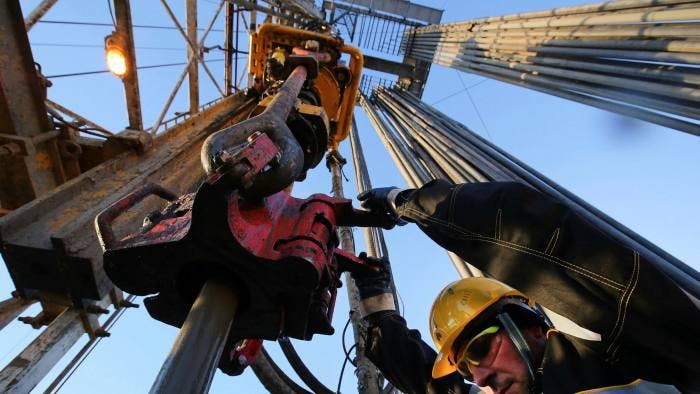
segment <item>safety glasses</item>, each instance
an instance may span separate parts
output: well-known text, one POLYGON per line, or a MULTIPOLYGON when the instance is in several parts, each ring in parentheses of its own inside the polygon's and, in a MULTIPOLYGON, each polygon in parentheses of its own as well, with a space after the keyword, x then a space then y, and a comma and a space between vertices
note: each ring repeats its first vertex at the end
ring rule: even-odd
POLYGON ((458 370, 463 373, 469 374, 468 367, 469 365, 478 366, 483 359, 487 356, 490 350, 492 340, 502 327, 495 325, 486 328, 471 339, 462 349, 457 355, 457 362, 458 370))

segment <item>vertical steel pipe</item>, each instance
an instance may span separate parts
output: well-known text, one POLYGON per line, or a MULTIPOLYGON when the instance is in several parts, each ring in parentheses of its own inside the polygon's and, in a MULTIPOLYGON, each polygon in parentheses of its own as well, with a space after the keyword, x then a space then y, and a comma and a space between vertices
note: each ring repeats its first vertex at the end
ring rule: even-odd
POLYGON ((149 393, 175 393, 185 391, 192 393, 207 393, 210 386, 218 364, 227 336, 235 315, 238 304, 238 299, 235 293, 228 287, 211 280, 205 283, 193 305, 149 393))
POLYGON ((402 45, 410 57, 532 89, 700 136, 700 112, 696 109, 700 96, 700 43, 696 40, 700 30, 700 7, 697 1, 675 0, 651 1, 624 0, 615 2, 594 4, 419 27, 405 35, 402 45))
MULTIPOLYGON (((536 171, 506 152, 487 141, 464 126, 446 116, 409 93, 395 89, 390 91, 380 89, 376 94, 375 100, 387 105, 376 106, 376 111, 406 114, 417 122, 403 122, 394 130, 395 134, 405 134, 408 138, 415 139, 419 130, 415 128, 422 124, 424 133, 431 129, 430 134, 439 140, 438 135, 442 134, 444 138, 454 144, 469 148, 469 153, 461 152, 465 161, 485 172, 490 173, 495 169, 508 176, 512 180, 522 182, 555 198, 592 223, 619 242, 639 252, 643 257, 651 262, 677 282, 683 289, 696 298, 700 297, 700 274, 658 247, 536 171), (491 163, 488 167, 481 164, 485 160, 491 163)), ((421 158, 428 161, 434 161, 438 159, 434 154, 421 158)), ((403 161, 416 161, 414 157, 402 157, 403 161)))
MULTIPOLYGON (((356 366, 357 385, 358 393, 367 394, 379 394, 381 390, 379 373, 377 369, 365 355, 365 337, 363 334, 366 329, 365 324, 362 320, 360 310, 361 301, 358 290, 349 272, 344 274, 351 312, 350 318, 352 323, 354 338, 357 345, 355 362, 356 366)), ((344 198, 342 167, 339 154, 335 152, 337 154, 329 155, 328 161, 332 176, 332 189, 334 197, 339 198, 344 198)), ((342 250, 355 254, 355 245, 352 233, 352 229, 347 227, 340 227, 338 230, 342 250)))

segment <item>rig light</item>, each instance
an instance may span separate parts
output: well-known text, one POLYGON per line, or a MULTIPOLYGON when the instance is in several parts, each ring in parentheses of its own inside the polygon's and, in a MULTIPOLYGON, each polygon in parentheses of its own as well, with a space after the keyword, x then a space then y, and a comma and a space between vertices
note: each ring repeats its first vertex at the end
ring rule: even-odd
POLYGON ((109 70, 115 75, 122 78, 126 75, 128 71, 126 61, 126 44, 123 36, 116 32, 113 33, 105 37, 105 42, 106 60, 109 70))

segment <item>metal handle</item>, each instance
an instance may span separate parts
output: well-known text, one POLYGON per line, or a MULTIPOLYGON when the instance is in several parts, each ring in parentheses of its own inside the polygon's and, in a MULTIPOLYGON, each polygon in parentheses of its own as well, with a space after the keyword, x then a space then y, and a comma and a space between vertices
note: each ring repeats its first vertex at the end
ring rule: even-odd
POLYGON ((204 143, 201 152, 201 158, 204 169, 210 177, 217 168, 215 158, 224 150, 243 143, 249 136, 256 132, 266 133, 278 147, 281 152, 279 160, 271 169, 258 175, 253 184, 245 190, 245 195, 253 197, 264 197, 275 193, 283 189, 293 182, 302 171, 304 161, 302 149, 286 123, 287 118, 307 77, 307 69, 303 66, 297 66, 290 75, 274 97, 269 106, 260 114, 226 129, 218 131, 207 138, 204 143))
POLYGON ((144 184, 141 188, 134 191, 113 204, 97 215, 95 219, 95 226, 99 242, 104 250, 114 249, 120 246, 120 242, 116 238, 115 234, 111 226, 114 220, 123 213, 150 195, 155 195, 172 202, 178 198, 176 194, 154 183, 149 182, 144 184))

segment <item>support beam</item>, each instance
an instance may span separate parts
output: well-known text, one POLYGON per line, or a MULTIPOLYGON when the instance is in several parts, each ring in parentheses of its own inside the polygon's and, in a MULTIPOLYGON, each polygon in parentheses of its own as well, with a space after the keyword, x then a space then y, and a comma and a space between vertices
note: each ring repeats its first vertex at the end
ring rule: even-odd
MULTIPOLYGON (((199 108, 199 88, 197 51, 199 51, 199 47, 194 47, 190 45, 188 48, 188 55, 189 61, 188 74, 189 92, 190 114, 195 114, 199 108)), ((197 32, 197 0, 186 0, 186 13, 187 35, 189 42, 194 43, 198 43, 197 32)))
MULTIPOLYGON (((295 21, 294 16, 285 14, 276 10, 271 7, 267 7, 260 5, 255 1, 245 0, 230 0, 235 2, 238 6, 250 11, 251 11, 251 27, 253 24, 252 20, 253 18, 253 12, 258 11, 263 13, 272 17, 273 16, 282 19, 291 23, 295 21)), ((255 31, 252 28, 251 31, 255 31)))
POLYGON ((225 19, 225 44, 224 42, 225 52, 224 79, 224 90, 226 97, 232 93, 235 81, 232 80, 232 75, 235 77, 233 73, 233 54, 234 48, 233 44, 234 34, 234 13, 237 17, 237 13, 234 11, 235 5, 230 2, 226 2, 225 19))
MULTIPOLYGON (((0 117, 1 133, 24 138, 31 138, 51 130, 51 126, 44 103, 45 89, 36 70, 20 6, 19 0, 8 0, 0 2, 0 117)), ((0 156, 0 205, 7 209, 15 209, 35 198, 46 194, 66 180, 55 139, 50 139, 35 145, 29 144, 26 156, 0 156)), ((0 145, 4 143, 0 137, 0 145)))
MULTIPOLYGON (((355 363, 356 361, 356 369, 355 373, 358 381, 358 393, 365 394, 378 394, 382 392, 379 371, 365 355, 365 337, 366 325, 361 316, 361 302, 357 287, 349 272, 345 274, 345 280, 351 312, 350 318, 352 323, 355 343, 357 343, 355 363)), ((333 151, 327 156, 327 161, 332 174, 332 186, 333 196, 337 198, 344 198, 342 168, 343 162, 340 155, 337 151, 333 151)), ((355 246, 351 228, 345 227, 340 227, 338 231, 341 243, 341 248, 347 252, 355 254, 355 246)))
POLYGON ((376 57, 365 55, 364 58, 364 67, 370 69, 399 76, 399 78, 404 77, 411 77, 414 71, 414 67, 408 64, 396 62, 376 57))
POLYGON ((51 8, 58 0, 43 0, 25 19, 25 28, 27 32, 32 28, 34 24, 40 20, 51 8))
POLYGON ((56 318, 49 326, 0 372, 0 392, 7 393, 29 393, 48 373, 53 367, 78 340, 85 333, 78 310, 73 309, 67 309, 56 318))
POLYGON ((28 300, 13 296, 13 297, 6 300, 0 302, 0 330, 1 330, 14 320, 36 301, 34 300, 28 300))
POLYGON ((323 9, 331 9, 331 15, 330 22, 334 24, 349 13, 357 15, 364 15, 386 20, 404 25, 416 27, 423 26, 424 23, 408 20, 405 16, 401 17, 377 12, 375 9, 371 8, 366 9, 354 6, 352 2, 350 5, 327 0, 323 0, 323 9), (335 17, 335 10, 339 10, 346 11, 335 17))
POLYGON ((105 128, 80 115, 61 105, 50 100, 51 99, 46 99, 46 104, 49 109, 53 108, 53 109, 66 115, 72 118, 76 121, 81 122, 86 125, 92 128, 100 131, 107 135, 113 135, 113 133, 105 128))
MULTIPOLYGON (((373 10, 396 15, 401 15, 406 18, 421 21, 430 24, 436 24, 440 22, 443 12, 443 10, 421 5, 404 0, 346 0, 347 3, 358 6, 366 7, 373 10)), ((341 4, 337 0, 336 3, 341 4)))
POLYGON ((130 4, 129 0, 114 0, 115 16, 117 28, 117 32, 124 37, 127 45, 126 58, 127 73, 122 80, 124 85, 129 122, 129 128, 133 130, 143 130, 143 124, 140 97, 135 49, 133 37, 133 29, 132 25, 130 4))
MULTIPOLYGON (((198 58, 192 56, 178 78, 172 91, 167 99, 165 104, 160 114, 155 123, 150 129, 150 133, 155 136, 162 123, 163 120, 188 72, 190 64, 198 58)), ((162 4, 178 29, 188 43, 188 47, 193 48, 197 48, 202 47, 208 34, 211 30, 222 8, 223 3, 219 4, 208 26, 205 30, 199 43, 191 43, 180 25, 176 17, 165 0, 161 0, 162 4)), ((224 93, 220 88, 209 71, 208 74, 219 91, 223 97, 224 93)), ((209 70, 201 57, 202 65, 205 70, 209 70)))
MULTIPOLYGON (((209 134, 245 118, 254 102, 241 94, 228 97, 165 132, 154 141, 154 148, 144 153, 126 152, 98 166, 71 181, 71 183, 0 218, 0 242, 2 246, 2 256, 19 294, 26 299, 37 291, 63 295, 77 303, 84 303, 83 299, 100 300, 114 288, 102 268, 102 254, 92 225, 96 214, 146 182, 154 182, 179 194, 191 192, 199 184, 204 174, 198 155, 202 142, 209 134)), ((127 234, 139 228, 144 216, 151 211, 162 208, 159 202, 146 200, 140 208, 127 212, 122 217, 126 220, 116 230, 118 234, 127 234)))
POLYGON ((289 10, 294 14, 301 14, 297 19, 301 19, 301 15, 308 19, 321 19, 321 15, 320 11, 316 7, 314 0, 284 0, 284 7, 289 10))

